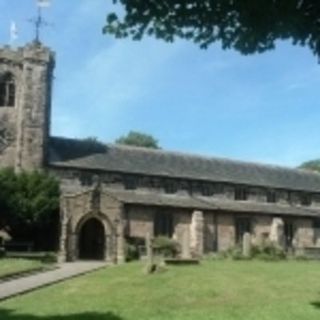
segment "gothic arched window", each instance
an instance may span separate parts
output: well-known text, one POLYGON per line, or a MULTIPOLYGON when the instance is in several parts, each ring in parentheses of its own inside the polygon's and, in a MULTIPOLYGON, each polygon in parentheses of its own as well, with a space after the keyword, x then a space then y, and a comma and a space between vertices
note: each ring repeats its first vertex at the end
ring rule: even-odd
POLYGON ((10 73, 6 73, 2 75, 0 75, 0 107, 13 107, 15 104, 15 85, 14 76, 10 73))

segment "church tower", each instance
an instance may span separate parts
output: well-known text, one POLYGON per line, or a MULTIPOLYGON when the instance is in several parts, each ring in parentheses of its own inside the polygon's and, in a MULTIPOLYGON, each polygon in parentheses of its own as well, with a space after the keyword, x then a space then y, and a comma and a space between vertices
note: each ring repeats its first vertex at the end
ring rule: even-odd
POLYGON ((54 54, 49 48, 45 47, 39 42, 34 42, 18 49, 13 49, 7 46, 0 48, 0 167, 14 167, 16 171, 40 169, 46 164, 47 152, 50 130, 51 98, 53 71, 55 63, 54 54))

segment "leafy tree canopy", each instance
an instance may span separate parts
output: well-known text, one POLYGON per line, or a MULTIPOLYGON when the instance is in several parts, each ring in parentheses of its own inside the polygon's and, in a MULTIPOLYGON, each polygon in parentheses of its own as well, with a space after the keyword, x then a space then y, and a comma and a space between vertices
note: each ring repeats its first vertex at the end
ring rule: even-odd
POLYGON ((320 0, 314 0, 188 0, 112 0, 115 4, 119 3, 124 9, 124 14, 108 13, 106 24, 102 32, 113 35, 117 38, 131 37, 135 40, 139 40, 145 35, 151 36, 171 42, 178 38, 186 39, 194 42, 202 48, 206 48, 215 42, 220 41, 224 49, 234 48, 244 54, 260 53, 274 48, 277 39, 290 39, 294 44, 305 45, 309 47, 315 55, 320 56, 320 0))
POLYGON ((315 159, 317 160, 313 160, 302 163, 299 167, 299 168, 308 170, 313 171, 320 172, 320 159, 315 159))
POLYGON ((5 169, 0 171, 0 214, 3 220, 2 223, 6 223, 8 221, 18 221, 25 224, 44 223, 51 219, 50 215, 58 210, 59 206, 59 184, 54 178, 44 173, 36 172, 32 172, 30 173, 24 172, 17 174, 11 169, 5 169))
POLYGON ((159 149, 158 141, 152 136, 150 135, 134 131, 130 131, 126 136, 123 136, 119 138, 114 142, 117 144, 128 145, 142 147, 157 149, 159 149))

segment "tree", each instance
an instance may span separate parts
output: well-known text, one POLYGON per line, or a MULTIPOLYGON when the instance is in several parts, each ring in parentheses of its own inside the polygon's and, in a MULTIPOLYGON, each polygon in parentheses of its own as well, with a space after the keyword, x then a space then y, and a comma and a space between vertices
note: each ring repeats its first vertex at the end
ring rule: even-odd
POLYGON ((157 149, 159 149, 158 142, 153 136, 146 134, 134 131, 130 131, 126 136, 123 136, 119 138, 115 141, 116 144, 127 145, 142 147, 157 149))
POLYGON ((215 42, 220 41, 224 49, 234 48, 244 54, 260 53, 275 48, 276 39, 289 39, 295 44, 308 46, 314 54, 320 57, 320 1, 316 0, 203 0, 112 0, 115 4, 119 3, 125 10, 123 17, 114 12, 107 15, 107 22, 102 31, 118 38, 130 37, 135 40, 139 40, 146 35, 171 42, 178 38, 186 39, 194 42, 202 48, 206 48, 215 42))
POLYGON ((53 238, 57 230, 52 230, 57 227, 59 215, 59 183, 55 178, 45 173, 35 171, 33 172, 26 172, 16 173, 11 169, 5 169, 0 171, 0 229, 9 226, 12 231, 15 238, 21 238, 38 242, 39 246, 46 244, 53 238))
POLYGON ((56 179, 47 174, 35 171, 33 172, 22 172, 17 174, 11 169, 6 169, 0 172, 0 197, 2 205, 13 215, 22 221, 30 224, 47 220, 51 213, 59 208, 59 185, 56 179))
POLYGON ((300 169, 304 169, 317 172, 320 172, 320 159, 315 159, 317 160, 313 160, 302 163, 299 167, 300 169))

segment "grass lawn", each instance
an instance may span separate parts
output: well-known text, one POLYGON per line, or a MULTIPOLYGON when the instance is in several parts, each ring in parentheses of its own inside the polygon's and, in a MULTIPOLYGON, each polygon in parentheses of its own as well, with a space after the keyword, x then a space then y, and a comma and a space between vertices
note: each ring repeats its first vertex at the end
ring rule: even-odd
POLYGON ((43 264, 39 261, 35 260, 19 259, 10 258, 6 259, 0 259, 0 278, 4 276, 5 276, 19 272, 27 271, 41 267, 43 264))
POLYGON ((138 320, 207 320, 232 319, 255 320, 320 320, 320 262, 293 261, 289 262, 229 261, 207 261, 198 266, 171 266, 167 272, 154 275, 144 275, 142 271, 143 265, 139 263, 128 264, 116 267, 111 267, 12 299, 0 303, 0 320, 127 320, 131 319, 138 320))

